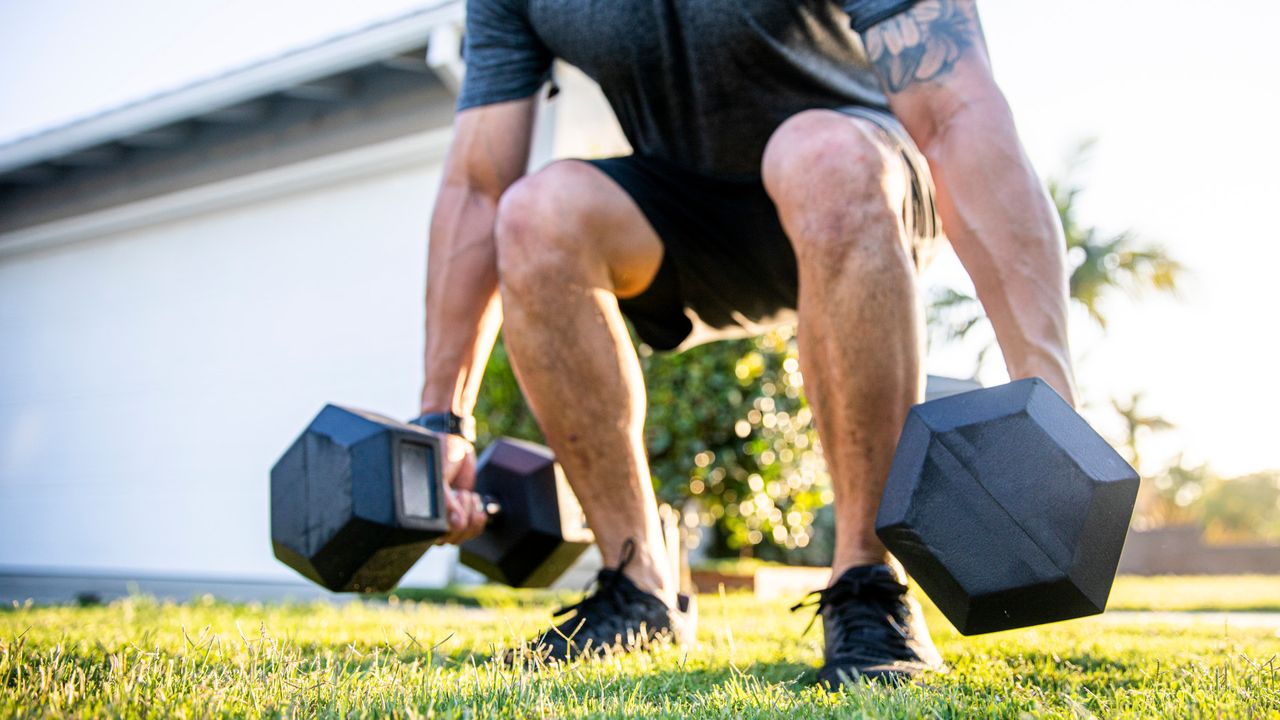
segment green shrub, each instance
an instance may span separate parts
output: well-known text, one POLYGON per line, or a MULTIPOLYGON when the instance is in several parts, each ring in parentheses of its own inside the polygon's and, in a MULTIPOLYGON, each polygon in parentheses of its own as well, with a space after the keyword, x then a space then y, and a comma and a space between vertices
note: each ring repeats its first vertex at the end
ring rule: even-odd
MULTIPOLYGON (((832 545, 829 483, 820 454, 812 417, 803 395, 792 330, 785 328, 759 338, 711 343, 680 353, 654 353, 642 346, 640 355, 650 402, 645 434, 655 489, 661 501, 686 509, 687 522, 712 529, 710 555, 747 555, 823 564, 829 561, 832 545)), ((482 444, 502 434, 538 440, 542 437, 519 389, 501 341, 490 359, 477 409, 478 434, 482 444)))

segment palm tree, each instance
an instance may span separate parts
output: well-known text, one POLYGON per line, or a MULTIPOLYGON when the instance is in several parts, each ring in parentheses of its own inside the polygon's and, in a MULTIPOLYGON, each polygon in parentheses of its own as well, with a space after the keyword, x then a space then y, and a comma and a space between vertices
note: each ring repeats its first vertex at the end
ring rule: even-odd
POLYGON ((1047 183, 1050 196, 1056 207, 1066 238, 1068 262, 1074 264, 1069 280, 1070 297, 1084 307, 1092 318, 1105 330, 1108 325, 1102 302, 1118 290, 1126 291, 1130 296, 1140 296, 1150 291, 1177 296, 1179 279, 1185 271, 1184 265, 1170 256, 1165 248, 1155 243, 1137 247, 1138 236, 1131 229, 1103 238, 1096 227, 1084 225, 1078 218, 1076 202, 1083 189, 1074 178, 1087 158, 1094 142, 1090 140, 1080 144, 1073 154, 1061 178, 1051 178, 1047 183))
POLYGON ((1139 450, 1139 440, 1144 435, 1173 429, 1175 425, 1161 416, 1144 413, 1140 407, 1143 399, 1143 393, 1135 392, 1126 400, 1111 399, 1111 405, 1123 421, 1125 426, 1124 446, 1131 464, 1141 473, 1141 456, 1139 450))
MULTIPOLYGON (((1106 301, 1120 291, 1135 298, 1152 291, 1176 296, 1185 268, 1161 245, 1154 243, 1139 244, 1139 236, 1129 229, 1114 235, 1104 235, 1098 228, 1084 224, 1078 217, 1078 200, 1084 189, 1075 178, 1087 159, 1094 141, 1085 141, 1076 148, 1062 173, 1047 182, 1049 194, 1056 207, 1065 234, 1068 266, 1072 268, 1069 280, 1070 298, 1085 308, 1091 318, 1105 331, 1107 327, 1106 301)), ((966 337, 974 330, 986 324, 986 319, 976 298, 965 292, 947 286, 934 291, 927 311, 931 329, 946 342, 966 337)), ((994 340, 981 349, 976 367, 980 367, 994 340)))
POLYGON ((1154 478, 1143 473, 1142 460, 1139 448, 1141 438, 1147 435, 1173 429, 1174 424, 1162 417, 1144 412, 1141 407, 1143 396, 1142 392, 1134 392, 1127 400, 1111 399, 1111 406, 1124 423, 1124 436, 1121 449, 1142 479, 1135 505, 1136 527, 1145 528, 1166 524, 1177 517, 1177 506, 1172 502, 1175 498, 1162 491, 1161 485, 1179 479, 1178 475, 1171 475, 1167 471, 1154 478))

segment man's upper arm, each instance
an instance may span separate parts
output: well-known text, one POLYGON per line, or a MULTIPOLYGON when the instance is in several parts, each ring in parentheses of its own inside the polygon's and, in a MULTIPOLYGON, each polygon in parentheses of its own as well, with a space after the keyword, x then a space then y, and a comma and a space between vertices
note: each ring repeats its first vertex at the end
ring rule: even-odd
POLYGON ((950 115, 966 105, 1000 97, 992 76, 975 0, 845 0, 844 4, 855 28, 862 36, 868 57, 881 81, 893 111, 923 149, 950 115))
POLYGON ((458 110, 525 98, 537 92, 548 78, 553 56, 533 31, 527 15, 527 0, 467 0, 463 53, 466 69, 457 103, 458 110))

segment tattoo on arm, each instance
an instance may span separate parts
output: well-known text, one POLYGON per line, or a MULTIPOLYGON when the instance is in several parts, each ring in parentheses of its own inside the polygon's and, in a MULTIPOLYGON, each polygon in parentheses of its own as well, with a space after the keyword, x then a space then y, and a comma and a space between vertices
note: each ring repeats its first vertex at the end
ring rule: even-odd
POLYGON ((863 35, 868 55, 889 92, 898 93, 915 84, 939 79, 945 76, 965 53, 975 46, 980 30, 971 4, 960 0, 922 0, 908 9, 869 28, 863 35))

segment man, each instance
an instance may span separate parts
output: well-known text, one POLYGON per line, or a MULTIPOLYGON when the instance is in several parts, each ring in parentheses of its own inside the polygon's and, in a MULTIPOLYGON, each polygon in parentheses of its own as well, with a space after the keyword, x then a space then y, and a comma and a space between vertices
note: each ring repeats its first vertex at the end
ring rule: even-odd
MULTIPOLYGON (((623 318, 655 349, 676 349, 720 335, 752 333, 790 316, 797 322, 801 367, 834 485, 837 522, 832 584, 818 596, 826 643, 823 682, 858 675, 895 679, 942 665, 897 567, 873 532, 874 516, 906 411, 921 395, 922 316, 915 280, 941 224, 976 286, 1013 377, 1041 376, 1071 402, 1073 389, 1066 342, 1064 245, 1055 214, 1021 147, 1006 103, 993 80, 974 0, 470 0, 467 7, 466 64, 453 141, 431 226, 423 412, 442 430, 451 430, 447 476, 455 490, 473 486, 473 450, 460 431, 471 411, 499 323, 524 393, 582 504, 606 562, 595 591, 536 642, 553 659, 664 633, 679 637, 690 630, 667 565, 641 436, 646 402, 640 369, 623 318), (635 152, 632 156, 594 161, 560 161, 526 177, 534 101, 558 56, 599 82, 635 152)), ((485 522, 476 497, 460 492, 451 501, 453 543, 475 536, 485 522)))

